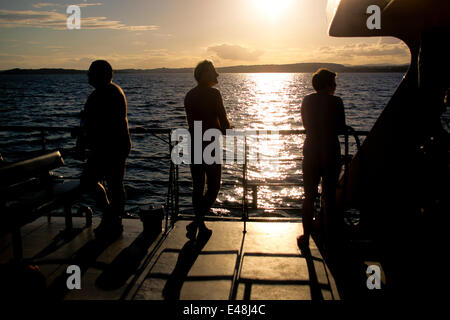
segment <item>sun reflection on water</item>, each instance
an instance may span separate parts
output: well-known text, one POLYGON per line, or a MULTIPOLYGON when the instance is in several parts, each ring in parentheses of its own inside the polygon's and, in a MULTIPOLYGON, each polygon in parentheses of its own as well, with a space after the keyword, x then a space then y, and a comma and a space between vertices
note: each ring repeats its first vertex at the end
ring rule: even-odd
MULTIPOLYGON (((245 75, 245 88, 240 88, 241 92, 245 92, 245 96, 239 96, 240 107, 245 106, 245 111, 241 109, 240 113, 246 115, 241 119, 232 119, 234 123, 238 122, 238 126, 248 131, 255 130, 268 130, 268 133, 260 132, 247 137, 249 147, 247 177, 249 184, 262 184, 257 187, 258 207, 270 208, 283 207, 298 207, 304 190, 300 185, 301 181, 301 153, 304 137, 300 135, 277 135, 278 130, 301 129, 300 111, 301 99, 305 94, 305 88, 299 78, 305 76, 301 74, 279 73, 255 73, 245 75), (281 183, 289 183, 289 186, 282 186, 281 183)), ((225 194, 224 201, 231 202, 242 201, 243 193, 243 187, 237 185, 232 192, 225 194)), ((242 169, 234 165, 228 165, 228 171, 242 177, 242 169)), ((252 203, 252 191, 248 191, 248 203, 252 203)), ((232 110, 233 106, 227 107, 232 110)))

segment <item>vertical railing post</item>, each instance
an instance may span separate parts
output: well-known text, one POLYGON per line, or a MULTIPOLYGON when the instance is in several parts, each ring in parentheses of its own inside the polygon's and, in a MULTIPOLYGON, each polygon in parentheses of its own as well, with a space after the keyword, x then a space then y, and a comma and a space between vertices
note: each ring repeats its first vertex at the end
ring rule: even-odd
POLYGON ((174 216, 173 211, 172 191, 173 183, 173 163, 171 159, 172 146, 171 139, 171 135, 170 131, 168 135, 169 147, 169 159, 170 163, 169 172, 169 176, 168 191, 166 203, 167 203, 166 207, 167 207, 166 213, 165 224, 165 232, 167 232, 168 228, 168 219, 169 213, 170 211, 171 217, 171 224, 173 225, 174 221, 173 216, 174 216))
POLYGON ((252 200, 253 198, 252 205, 252 209, 257 209, 257 187, 259 186, 255 185, 252 185, 252 200))
POLYGON ((242 213, 242 217, 244 221, 244 233, 246 233, 246 224, 248 216, 247 215, 247 138, 245 134, 244 135, 244 154, 243 175, 243 194, 242 213))
POLYGON ((348 164, 349 146, 349 128, 347 128, 345 129, 344 142, 344 150, 345 148, 344 155, 344 194, 347 183, 348 175, 348 164))
POLYGON ((177 163, 175 166, 175 204, 175 211, 177 217, 179 214, 179 166, 177 163))

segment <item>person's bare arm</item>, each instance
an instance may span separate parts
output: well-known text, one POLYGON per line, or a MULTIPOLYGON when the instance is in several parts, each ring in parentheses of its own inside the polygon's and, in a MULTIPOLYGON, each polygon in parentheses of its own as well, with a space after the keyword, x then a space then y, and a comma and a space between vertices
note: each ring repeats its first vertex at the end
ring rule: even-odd
POLYGON ((127 108, 127 103, 125 95, 121 88, 117 86, 118 92, 117 98, 117 102, 119 107, 119 129, 121 133, 129 132, 128 131, 127 108))
POLYGON ((131 148, 131 144, 128 124, 127 111, 127 103, 125 95, 122 89, 117 85, 118 93, 117 101, 119 109, 119 116, 118 123, 119 137, 120 141, 124 143, 125 149, 123 150, 127 155, 131 148))
POLYGON ((93 93, 91 93, 88 97, 88 98, 84 106, 84 108, 80 115, 80 125, 82 121, 83 123, 83 128, 79 128, 83 131, 79 133, 82 134, 84 143, 85 143, 87 148, 90 148, 95 134, 95 129, 94 122, 92 118, 93 98, 93 93))
POLYGON ((222 131, 224 131, 231 128, 231 124, 227 116, 227 114, 224 106, 222 97, 219 91, 217 91, 218 95, 217 100, 218 98, 218 112, 219 120, 222 131))
POLYGON ((186 115, 188 126, 191 130, 191 126, 193 123, 191 108, 191 104, 190 100, 189 95, 186 95, 184 101, 184 108, 185 106, 186 115))
POLYGON ((338 98, 337 112, 336 115, 337 130, 339 134, 345 133, 346 129, 345 116, 345 112, 343 102, 341 98, 338 98))
POLYGON ((302 123, 305 130, 309 130, 307 128, 309 124, 308 114, 306 108, 307 110, 308 101, 306 100, 309 100, 305 97, 302 102, 301 109, 301 113, 302 123))

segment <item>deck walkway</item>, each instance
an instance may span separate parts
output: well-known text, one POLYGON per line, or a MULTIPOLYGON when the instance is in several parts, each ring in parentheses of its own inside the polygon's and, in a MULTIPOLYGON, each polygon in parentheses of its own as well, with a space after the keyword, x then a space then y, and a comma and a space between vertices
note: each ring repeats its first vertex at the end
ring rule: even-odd
MULTIPOLYGON (((110 244, 98 243, 93 234, 93 230, 100 220, 94 217, 92 227, 86 228, 71 241, 57 243, 54 239, 64 227, 64 218, 53 217, 50 225, 44 217, 22 228, 24 257, 29 259, 47 248, 54 251, 44 257, 38 267, 47 279, 47 288, 68 300, 123 299, 151 300, 166 299, 201 300, 243 299, 260 300, 327 300, 340 299, 334 279, 313 241, 311 239, 311 255, 307 257, 301 255, 296 243, 296 237, 301 231, 301 223, 287 222, 247 222, 247 232, 243 234, 243 222, 233 221, 212 221, 206 222, 214 232, 205 244, 189 241, 185 238, 185 227, 188 221, 179 220, 167 235, 159 235, 153 242, 142 235, 142 223, 138 220, 124 219, 124 233, 121 238, 110 244), (68 264, 79 264, 82 271, 81 290, 69 290, 65 289, 66 271, 68 264)), ((3 237, 0 241, 0 264, 9 261, 11 257, 10 237, 3 237)), ((74 227, 83 227, 84 219, 74 218, 74 227)))

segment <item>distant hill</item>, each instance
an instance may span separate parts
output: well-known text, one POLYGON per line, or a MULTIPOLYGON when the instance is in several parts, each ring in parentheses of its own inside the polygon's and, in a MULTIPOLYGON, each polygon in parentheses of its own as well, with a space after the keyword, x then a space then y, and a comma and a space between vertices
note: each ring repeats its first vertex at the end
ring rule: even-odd
POLYGON ((31 69, 25 69, 16 68, 12 69, 3 71, 0 71, 0 74, 75 74, 86 73, 87 71, 83 70, 69 69, 57 68, 53 68, 31 69))
MULTIPOLYGON (((218 72, 223 73, 310 73, 315 71, 321 67, 328 68, 337 72, 406 72, 408 68, 408 65, 371 65, 345 66, 341 64, 329 63, 297 63, 295 64, 283 64, 279 65, 275 64, 265 65, 243 65, 217 68, 218 72)), ((67 69, 59 68, 25 69, 14 68, 14 69, 0 71, 0 74, 83 74, 87 72, 86 70, 67 69)), ((192 73, 194 68, 156 68, 154 69, 121 69, 115 70, 115 73, 192 73)))

